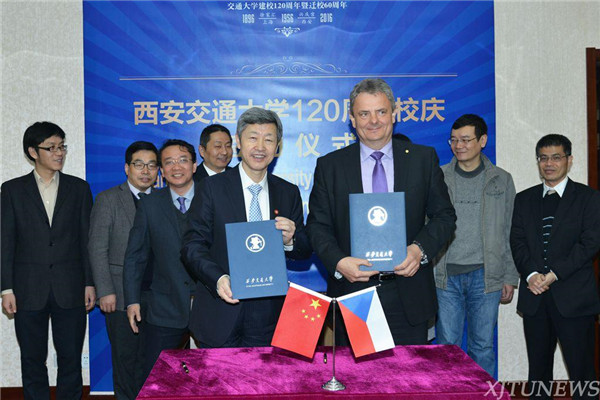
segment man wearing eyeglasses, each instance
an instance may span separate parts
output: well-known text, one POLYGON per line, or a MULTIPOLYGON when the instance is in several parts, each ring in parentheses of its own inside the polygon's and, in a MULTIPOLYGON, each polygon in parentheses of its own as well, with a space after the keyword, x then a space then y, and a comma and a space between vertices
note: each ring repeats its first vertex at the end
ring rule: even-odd
POLYGON ((553 378, 553 359, 558 339, 560 343, 570 380, 584 390, 573 392, 573 398, 598 398, 598 386, 592 387, 595 380, 594 355, 594 320, 600 309, 597 281, 594 273, 593 260, 600 247, 600 193, 585 185, 573 181, 567 177, 573 162, 570 139, 562 135, 550 134, 541 138, 536 145, 536 155, 542 183, 521 192, 516 196, 510 239, 513 257, 521 278, 518 297, 517 310, 522 314, 528 356, 530 389, 534 398, 548 398, 542 387, 548 388, 553 378))
POLYGON ((48 345, 48 320, 52 323, 53 341, 57 355, 58 368, 56 398, 65 399, 80 399, 82 395, 81 357, 86 325, 86 311, 94 308, 95 292, 87 250, 90 211, 92 206, 92 195, 88 184, 81 179, 61 172, 66 156, 65 133, 58 125, 48 122, 36 122, 25 130, 23 141, 24 154, 35 164, 33 172, 3 183, 1 191, 1 284, 3 309, 9 315, 14 315, 16 334, 20 348, 24 399, 50 399, 48 375, 46 366, 48 345))
MULTIPOLYGON (((144 353, 143 328, 138 335, 131 330, 125 309, 123 294, 123 268, 129 233, 133 225, 137 205, 140 197, 150 193, 158 175, 158 151, 153 143, 137 140, 126 149, 124 170, 127 177, 127 181, 98 194, 91 215, 88 249, 100 308, 105 314, 107 331, 111 345, 114 393, 117 399, 134 399, 143 384, 144 353)), ((143 316, 147 308, 147 292, 149 288, 151 276, 151 268, 147 268, 141 294, 141 311, 143 316)))
POLYGON ((464 114, 453 123, 449 142, 454 156, 451 162, 441 167, 449 194, 457 215, 456 231, 434 267, 439 308, 436 323, 436 339, 438 344, 453 344, 458 346, 462 344, 465 317, 467 321, 467 354, 492 376, 496 376, 497 362, 494 347, 494 332, 497 321, 500 302, 508 303, 512 300, 514 289, 518 283, 518 275, 513 261, 509 244, 509 236, 515 193, 514 183, 510 174, 493 164, 482 152, 487 143, 487 124, 480 116, 472 114, 464 114))
POLYGON ((180 257, 182 237, 187 227, 188 211, 196 194, 198 185, 194 185, 193 176, 196 169, 196 154, 193 146, 183 140, 171 139, 164 142, 159 152, 162 177, 168 182, 168 187, 156 191, 142 198, 138 205, 125 256, 124 273, 124 299, 130 326, 134 333, 138 333, 142 317, 141 311, 142 285, 145 272, 151 263, 153 269, 148 304, 145 328, 145 358, 144 379, 147 377, 162 350, 180 348, 186 343, 187 339, 191 297, 195 289, 195 283, 182 263, 180 257))

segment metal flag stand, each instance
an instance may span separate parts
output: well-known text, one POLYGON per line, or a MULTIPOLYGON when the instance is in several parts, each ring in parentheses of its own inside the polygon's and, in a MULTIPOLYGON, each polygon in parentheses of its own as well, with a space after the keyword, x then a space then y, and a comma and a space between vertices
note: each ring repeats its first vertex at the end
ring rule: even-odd
POLYGON ((335 378, 335 349, 336 348, 335 335, 336 330, 335 327, 335 317, 336 313, 335 311, 337 302, 335 298, 332 299, 333 313, 333 335, 332 358, 332 378, 321 386, 323 389, 331 391, 338 391, 345 390, 346 386, 335 378))

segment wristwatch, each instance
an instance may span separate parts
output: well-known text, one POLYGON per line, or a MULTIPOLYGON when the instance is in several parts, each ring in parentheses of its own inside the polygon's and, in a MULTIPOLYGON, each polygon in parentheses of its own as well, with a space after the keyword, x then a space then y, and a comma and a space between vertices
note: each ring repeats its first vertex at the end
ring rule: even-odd
POLYGON ((411 243, 417 245, 421 252, 422 253, 421 258, 420 264, 423 265, 429 263, 428 258, 421 244, 417 241, 414 241, 411 243))

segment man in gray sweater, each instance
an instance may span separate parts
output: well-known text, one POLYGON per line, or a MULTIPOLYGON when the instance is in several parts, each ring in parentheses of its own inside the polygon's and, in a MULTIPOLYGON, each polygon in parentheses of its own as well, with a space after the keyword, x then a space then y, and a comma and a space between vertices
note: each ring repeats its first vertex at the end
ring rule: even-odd
POLYGON ((462 344, 465 316, 467 321, 467 354, 492 376, 496 375, 497 363, 493 343, 500 302, 507 303, 511 301, 515 287, 518 283, 518 275, 511 254, 509 238, 515 193, 514 183, 510 174, 498 167, 494 166, 486 156, 481 153, 487 142, 487 125, 481 117, 473 114, 466 114, 457 119, 453 124, 449 143, 454 155, 450 163, 442 166, 450 197, 457 214, 457 228, 447 247, 435 264, 435 277, 439 307, 436 325, 436 335, 438 344, 462 344))

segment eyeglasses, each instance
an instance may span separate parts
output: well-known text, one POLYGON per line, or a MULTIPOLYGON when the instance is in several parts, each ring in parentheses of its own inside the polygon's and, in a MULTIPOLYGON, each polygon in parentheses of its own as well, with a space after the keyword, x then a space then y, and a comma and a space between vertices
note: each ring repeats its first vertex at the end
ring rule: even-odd
POLYGON ((151 171, 157 170, 158 166, 157 162, 153 162, 145 163, 141 161, 138 161, 140 160, 129 163, 137 170, 143 170, 145 166, 146 167, 151 171))
POLYGON ((180 164, 183 165, 187 164, 191 162, 191 159, 190 159, 186 157, 182 157, 176 160, 174 159, 170 159, 164 162, 164 167, 172 167, 176 164, 180 164))
POLYGON ((554 154, 550 156, 543 155, 537 156, 536 159, 539 163, 546 163, 549 161, 556 163, 560 162, 562 158, 566 158, 570 155, 564 155, 554 154))
POLYGON ((452 138, 448 140, 448 143, 450 146, 454 146, 458 144, 459 143, 464 145, 468 145, 470 141, 477 140, 477 138, 476 137, 468 139, 464 138, 457 139, 459 138, 452 138))
POLYGON ((57 153, 59 150, 63 152, 67 152, 68 150, 68 146, 66 145, 59 145, 61 146, 57 146, 45 147, 37 146, 38 149, 40 149, 51 152, 52 153, 57 153))

